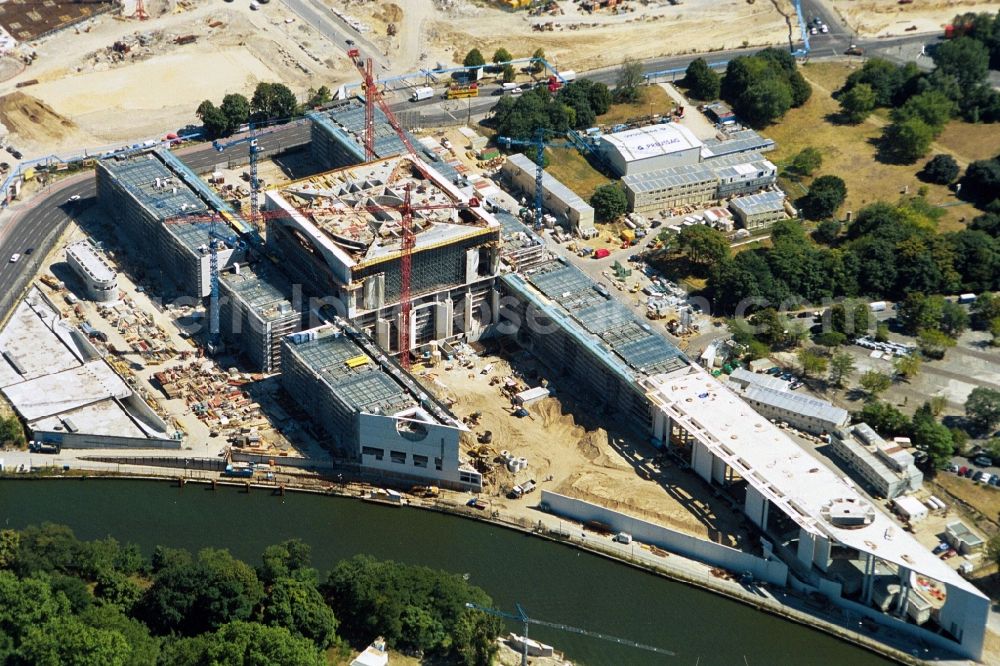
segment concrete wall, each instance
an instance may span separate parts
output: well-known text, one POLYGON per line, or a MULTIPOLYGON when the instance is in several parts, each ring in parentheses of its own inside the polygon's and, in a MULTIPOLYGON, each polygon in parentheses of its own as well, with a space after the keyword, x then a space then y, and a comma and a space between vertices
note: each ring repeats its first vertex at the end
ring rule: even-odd
POLYGON ((788 582, 788 566, 776 559, 768 560, 728 547, 695 537, 584 501, 543 490, 540 504, 550 512, 579 522, 598 521, 607 525, 615 531, 627 532, 640 542, 653 545, 703 563, 723 568, 738 573, 749 571, 756 579, 783 586, 788 582))
POLYGON ((431 423, 409 421, 395 417, 370 414, 358 414, 362 466, 370 470, 383 471, 417 477, 431 481, 448 481, 465 484, 470 489, 481 490, 481 477, 476 473, 472 481, 459 470, 459 447, 460 429, 431 423), (425 434, 418 439, 419 435, 403 432, 397 427, 401 423, 414 424, 418 430, 424 430, 425 434), (393 461, 393 453, 405 455, 401 462, 393 461), (382 450, 381 460, 374 454, 365 451, 382 450), (417 466, 418 457, 422 457, 425 466, 417 466), (439 461, 441 469, 436 469, 439 461))
POLYGON ((125 448, 132 449, 180 449, 183 441, 168 439, 157 439, 122 437, 118 437, 107 435, 89 435, 82 433, 68 433, 64 431, 40 431, 33 431, 33 438, 37 441, 56 443, 63 448, 80 449, 92 448, 97 449, 125 448))

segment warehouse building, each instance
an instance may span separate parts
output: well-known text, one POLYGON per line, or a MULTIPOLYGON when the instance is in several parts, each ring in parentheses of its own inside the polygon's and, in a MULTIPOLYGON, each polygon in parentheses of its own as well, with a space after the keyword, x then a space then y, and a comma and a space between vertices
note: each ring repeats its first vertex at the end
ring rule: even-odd
POLYGON ((199 298, 208 297, 211 292, 210 265, 210 246, 214 239, 224 245, 217 253, 220 269, 245 259, 246 245, 237 238, 236 232, 221 223, 216 226, 216 233, 223 238, 213 237, 209 223, 184 223, 181 218, 189 216, 199 219, 216 211, 225 211, 227 219, 235 220, 228 205, 169 151, 156 150, 100 160, 96 166, 97 201, 116 223, 115 228, 121 232, 123 244, 142 248, 148 269, 171 280, 182 293, 199 298))
POLYGON ((833 452, 859 476, 867 486, 880 496, 892 499, 900 495, 921 489, 923 477, 922 473, 915 465, 914 456, 894 443, 887 442, 865 423, 860 423, 852 426, 833 430, 830 435, 830 442, 833 452))
POLYGON ((661 123, 603 135, 599 139, 598 150, 608 165, 620 176, 628 176, 680 166, 698 164, 702 159, 703 143, 684 126, 676 123, 661 123))
MULTIPOLYGON (((589 238, 598 234, 594 222, 594 209, 572 190, 548 173, 543 171, 542 191, 543 210, 555 217, 556 221, 583 238, 589 238)), ((533 206, 536 172, 537 168, 534 162, 521 153, 515 153, 507 157, 501 171, 502 180, 516 192, 521 192, 533 206)))
POLYGON ((772 190, 735 198, 729 202, 729 207, 742 228, 752 231, 766 229, 778 221, 787 218, 785 207, 785 193, 779 190, 772 190))
POLYGON ((754 412, 740 396, 697 367, 642 379, 653 409, 653 437, 690 462, 692 470, 706 482, 723 488, 741 503, 744 513, 763 533, 764 554, 772 553, 795 567, 796 577, 838 608, 872 620, 915 642, 950 651, 974 660, 981 660, 991 600, 903 529, 878 505, 869 501, 841 475, 827 467, 766 418, 754 412), (931 585, 941 592, 932 608, 916 588, 931 585), (876 587, 891 580, 897 595, 887 602, 876 587))
POLYGON ((80 240, 66 247, 66 259, 68 264, 84 285, 85 292, 88 299, 98 302, 105 302, 113 301, 118 298, 117 279, 117 273, 97 252, 93 245, 88 240, 80 240))
POLYGON ((402 246, 401 214, 398 210, 408 195, 415 209, 412 218, 415 245, 411 254, 410 349, 433 342, 462 337, 475 341, 487 331, 499 301, 495 282, 499 271, 500 225, 482 206, 472 207, 460 190, 423 161, 407 155, 334 171, 301 180, 266 194, 264 207, 272 213, 268 220, 267 239, 268 249, 282 260, 282 269, 312 297, 317 297, 366 332, 387 352, 398 352, 402 274, 400 257, 402 246))
POLYGON ((0 334, 0 390, 26 425, 32 439, 55 448, 182 448, 181 433, 174 432, 107 362, 83 332, 61 319, 58 306, 49 301, 38 289, 32 289, 16 309, 0 334))
POLYGON ((736 131, 720 133, 716 138, 705 139, 704 144, 707 152, 713 157, 720 157, 733 154, 753 152, 763 153, 773 150, 777 146, 772 139, 763 137, 751 129, 741 129, 736 131))
POLYGON ((702 162, 627 175, 622 178, 631 211, 639 213, 650 213, 677 207, 708 204, 722 199, 753 193, 773 186, 777 178, 777 168, 757 152, 748 152, 712 157, 702 162))
POLYGON ((376 347, 364 334, 344 320, 338 319, 336 323, 293 334, 282 339, 282 386, 323 430, 331 447, 347 458, 361 474, 403 483, 429 483, 453 489, 478 492, 482 487, 482 476, 460 456, 460 437, 467 429, 411 377, 376 347))
POLYGON ((280 272, 261 263, 254 266, 235 264, 232 271, 220 273, 220 331, 226 344, 238 350, 258 372, 269 373, 280 371, 281 342, 284 337, 300 329, 303 316, 301 298, 297 305, 288 299, 294 292, 292 286, 280 272))

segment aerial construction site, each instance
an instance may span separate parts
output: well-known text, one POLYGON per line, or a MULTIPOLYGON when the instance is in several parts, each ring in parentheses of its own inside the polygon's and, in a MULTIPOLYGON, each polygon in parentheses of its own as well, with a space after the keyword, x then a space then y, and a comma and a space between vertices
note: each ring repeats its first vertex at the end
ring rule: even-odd
MULTIPOLYGON (((706 225, 733 243, 798 214, 778 185, 779 167, 763 156, 776 142, 736 122, 727 106, 697 109, 676 86, 655 84, 671 109, 574 133, 571 147, 619 188, 628 205, 619 225, 595 224, 594 210, 575 189, 524 155, 501 156, 494 130, 473 123, 473 98, 454 100, 439 79, 452 68, 456 48, 474 39, 485 52, 544 34, 548 57, 516 53, 522 83, 555 91, 577 78, 568 68, 594 69, 633 54, 652 58, 695 49, 713 24, 712 46, 747 48, 746 24, 763 44, 788 40, 793 2, 548 2, 517 13, 515 3, 357 2, 334 16, 355 32, 338 35, 276 3, 215 7, 196 2, 132 6, 121 20, 67 17, 79 55, 55 57, 52 40, 9 52, 40 63, 7 79, 23 90, 0 100, 0 118, 17 137, 27 107, 31 121, 56 127, 46 149, 123 141, 73 158, 40 161, 7 183, 8 203, 53 183, 93 188, 59 201, 66 222, 9 261, 26 271, 0 329, 0 393, 30 435, 30 451, 79 469, 108 471, 108 464, 176 469, 275 485, 348 492, 389 504, 414 503, 503 521, 559 538, 641 545, 648 555, 689 560, 715 576, 824 600, 884 628, 885 651, 914 640, 953 657, 983 659, 990 602, 951 562, 930 554, 929 536, 904 529, 887 509, 889 500, 925 492, 911 454, 850 421, 847 411, 819 398, 802 398, 759 372, 714 373, 684 352, 683 340, 714 326, 681 288, 658 279, 632 277, 640 239, 706 225), (320 103, 296 105, 295 117, 235 126, 213 141, 172 131, 162 139, 131 142, 140 129, 114 126, 127 115, 161 127, 194 123, 198 100, 274 77, 302 92, 319 82, 336 92, 320 103), (829 433, 860 473, 821 460, 813 444, 829 433), (140 95, 165 59, 185 76, 140 95), (87 107, 124 80, 115 109, 87 107), (690 43, 662 47, 664 26, 692 35, 690 43), (155 26, 123 41, 120 28, 155 26), (194 62, 212 83, 194 83, 194 62), (416 122, 448 116, 439 129, 416 122), (144 116, 160 99, 175 104, 144 116)), ((496 70, 475 87, 509 97, 524 92, 496 70)), ((483 65, 455 67, 460 76, 482 76, 483 65)), ((37 146, 47 140, 25 132, 18 145, 37 146)))

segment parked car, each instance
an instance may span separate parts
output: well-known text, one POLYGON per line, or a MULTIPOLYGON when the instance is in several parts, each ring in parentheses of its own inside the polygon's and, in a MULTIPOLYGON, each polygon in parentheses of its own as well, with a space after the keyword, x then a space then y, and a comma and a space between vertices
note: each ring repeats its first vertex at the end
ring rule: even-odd
POLYGON ((770 368, 765 372, 767 373, 765 374, 777 376, 775 375, 780 375, 782 372, 781 368, 777 366, 775 366, 770 368))
POLYGON ((978 455, 973 458, 972 462, 977 466, 986 467, 992 465, 993 461, 991 457, 984 455, 978 455))
POLYGON ((958 472, 960 467, 956 464, 952 463, 948 465, 947 465, 945 469, 950 472, 958 472))
POLYGON ((962 466, 957 469, 957 474, 960 476, 964 476, 968 470, 969 468, 966 466, 962 466))
POLYGON ((796 390, 802 386, 803 385, 802 381, 798 380, 796 380, 791 382, 789 386, 790 390, 796 390))
POLYGON ((980 477, 979 482, 984 485, 988 485, 992 479, 994 475, 988 472, 984 473, 982 477, 980 477))
POLYGON ((940 555, 947 551, 950 547, 947 542, 942 541, 931 551, 935 555, 940 555))
POLYGON ((985 473, 981 470, 977 470, 971 477, 974 482, 978 482, 982 478, 985 473))
POLYGON ((949 559, 957 554, 957 551, 953 548, 951 548, 947 551, 946 551, 942 557, 942 559, 949 559))
POLYGON ((971 478, 976 472, 975 468, 968 468, 963 476, 967 478, 971 478))
POLYGON ((990 481, 990 485, 1000 487, 1000 475, 993 475, 993 476, 990 481))

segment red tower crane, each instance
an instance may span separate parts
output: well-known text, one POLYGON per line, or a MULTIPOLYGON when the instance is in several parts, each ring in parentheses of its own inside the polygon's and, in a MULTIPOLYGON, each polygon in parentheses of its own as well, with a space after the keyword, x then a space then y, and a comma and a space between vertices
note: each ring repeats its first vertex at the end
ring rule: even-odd
POLYGON ((144 0, 137 0, 135 9, 132 18, 139 20, 147 20, 149 16, 145 8, 144 0))
MULTIPOLYGON (((372 59, 362 60, 359 49, 353 47, 347 53, 362 76, 365 95, 365 122, 364 137, 366 157, 369 161, 375 158, 374 147, 375 125, 373 108, 377 105, 405 146, 408 154, 413 157, 415 166, 427 180, 431 180, 430 176, 421 164, 420 158, 406 133, 400 125, 379 91, 373 73, 372 59)), ((396 209, 402 213, 402 249, 400 258, 401 286, 399 339, 400 359, 404 368, 410 369, 410 316, 411 306, 412 253, 415 246, 415 240, 412 230, 412 209, 408 203, 409 191, 406 202, 396 209)), ((455 204, 451 207, 461 207, 461 204, 455 204)))

